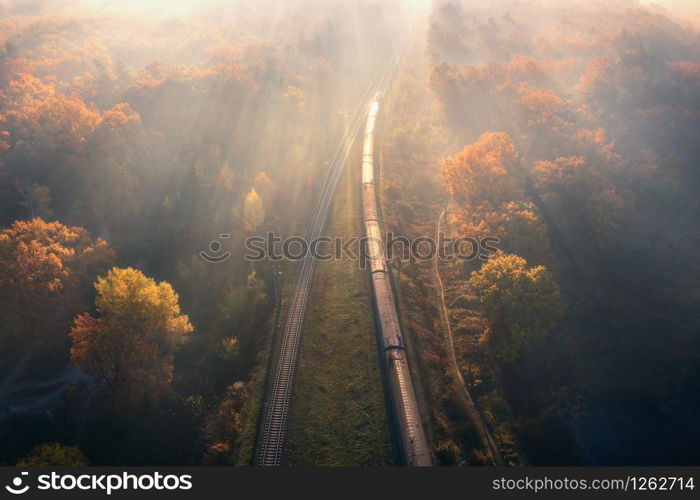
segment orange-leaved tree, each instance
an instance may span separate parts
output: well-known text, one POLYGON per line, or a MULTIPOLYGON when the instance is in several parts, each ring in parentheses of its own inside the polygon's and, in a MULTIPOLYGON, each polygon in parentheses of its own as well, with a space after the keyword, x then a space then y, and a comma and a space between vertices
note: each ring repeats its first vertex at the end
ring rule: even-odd
POLYGON ((48 370, 63 362, 60 358, 68 355, 66 330, 73 315, 85 307, 84 290, 93 279, 111 265, 115 254, 105 241, 98 239, 94 242, 85 229, 35 218, 27 221, 19 220, 0 232, 0 342, 2 349, 0 360, 0 371, 6 364, 30 354, 36 361, 31 365, 39 371, 48 370))
POLYGON ((519 166, 520 158, 508 135, 503 132, 488 132, 481 135, 475 143, 467 146, 458 154, 445 160, 443 167, 443 174, 447 189, 459 207, 475 209, 484 205, 497 207, 509 201, 522 199, 524 195, 520 186, 521 172, 519 166))

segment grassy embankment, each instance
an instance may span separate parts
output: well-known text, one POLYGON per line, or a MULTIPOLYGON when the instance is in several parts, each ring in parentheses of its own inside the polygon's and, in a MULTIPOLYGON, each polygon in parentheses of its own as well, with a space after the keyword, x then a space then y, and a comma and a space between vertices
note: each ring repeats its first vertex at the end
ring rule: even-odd
MULTIPOLYGON (((317 265, 308 306, 290 415, 288 464, 298 466, 341 466, 386 465, 391 464, 388 425, 380 374, 368 276, 366 270, 360 270, 356 261, 345 259, 321 262, 317 265)), ((327 235, 345 237, 362 235, 360 188, 360 141, 357 141, 339 182, 329 216, 327 235)))

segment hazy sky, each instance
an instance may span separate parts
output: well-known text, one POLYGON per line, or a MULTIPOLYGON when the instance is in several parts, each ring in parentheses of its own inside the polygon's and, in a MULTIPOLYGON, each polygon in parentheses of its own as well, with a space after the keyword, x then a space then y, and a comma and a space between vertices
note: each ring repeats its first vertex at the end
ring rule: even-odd
POLYGON ((640 0, 640 3, 646 5, 658 5, 671 12, 674 16, 683 20, 691 22, 696 27, 700 27, 700 0, 640 0))
MULTIPOLYGON (((153 18, 185 17, 193 12, 210 11, 220 9, 230 9, 232 5, 239 4, 245 8, 254 5, 273 10, 285 4, 308 4, 312 9, 315 2, 307 0, 53 0, 49 1, 33 0, 0 0, 0 14, 3 6, 29 6, 41 4, 45 12, 61 13, 90 10, 96 10, 104 14, 117 13, 124 15, 146 15, 153 18)), ((669 12, 676 20, 690 22, 696 27, 700 28, 700 0, 636 0, 642 5, 650 6, 657 5, 669 12)), ((426 9, 432 4, 434 0, 400 0, 402 6, 415 8, 423 4, 426 9)), ((349 4, 355 0, 344 0, 349 4)), ((373 0, 356 0, 360 2, 373 0)), ((560 0, 565 2, 571 0, 560 0)))

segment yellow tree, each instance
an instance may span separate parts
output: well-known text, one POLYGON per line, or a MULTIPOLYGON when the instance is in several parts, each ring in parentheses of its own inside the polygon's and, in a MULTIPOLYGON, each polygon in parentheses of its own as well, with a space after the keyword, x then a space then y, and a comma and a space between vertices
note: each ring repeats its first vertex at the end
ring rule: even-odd
POLYGON ((513 254, 505 254, 499 252, 482 266, 480 270, 472 273, 469 283, 477 292, 490 318, 492 326, 488 339, 499 358, 506 362, 514 361, 525 346, 543 338, 553 329, 562 313, 559 288, 552 275, 545 266, 528 267, 525 259, 513 254))
POLYGON ((193 329, 186 315, 181 314, 178 302, 178 296, 167 282, 157 283, 133 268, 118 268, 114 267, 104 278, 99 277, 95 285, 97 296, 95 302, 97 317, 85 313, 76 317, 70 336, 72 341, 71 358, 73 364, 92 376, 113 403, 127 405, 146 400, 154 400, 170 391, 174 365, 174 352, 186 339, 193 329))
POLYGON ((261 171, 255 176, 253 183, 254 188, 265 201, 269 202, 272 195, 273 190, 273 186, 272 182, 265 172, 261 171))
POLYGON ((255 188, 252 188, 250 192, 246 196, 244 203, 244 225, 246 231, 253 231, 259 227, 264 222, 265 216, 265 210, 262 201, 255 188))

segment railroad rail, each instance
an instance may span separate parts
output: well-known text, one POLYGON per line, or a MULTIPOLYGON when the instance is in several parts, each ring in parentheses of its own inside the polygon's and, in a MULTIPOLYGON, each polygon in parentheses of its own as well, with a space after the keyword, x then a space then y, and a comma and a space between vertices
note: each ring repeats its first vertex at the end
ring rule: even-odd
MULTIPOLYGON (((309 254, 301 262, 292 288, 286 320, 278 351, 275 360, 263 410, 263 417, 258 439, 255 463, 260 466, 277 466, 281 464, 285 448, 290 401, 308 297, 315 267, 315 259, 309 254)), ((383 92, 387 87, 399 60, 399 56, 395 56, 390 63, 376 74, 366 89, 347 127, 328 169, 307 230, 307 241, 311 241, 320 236, 324 228, 334 192, 349 152, 363 122, 365 110, 375 94, 383 92)))

